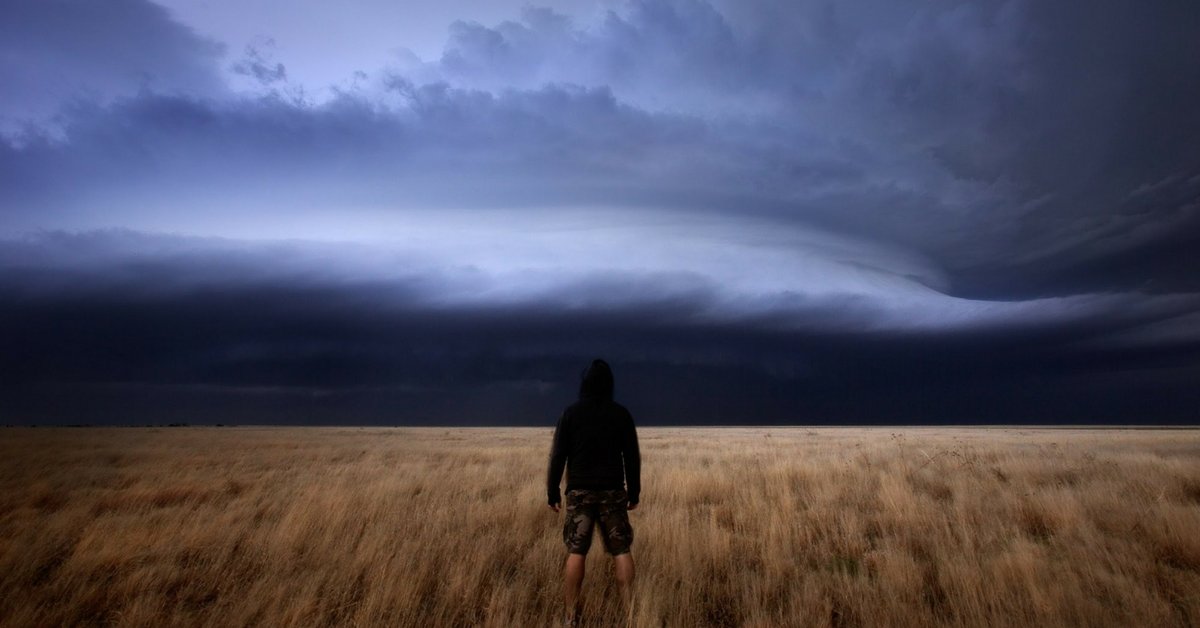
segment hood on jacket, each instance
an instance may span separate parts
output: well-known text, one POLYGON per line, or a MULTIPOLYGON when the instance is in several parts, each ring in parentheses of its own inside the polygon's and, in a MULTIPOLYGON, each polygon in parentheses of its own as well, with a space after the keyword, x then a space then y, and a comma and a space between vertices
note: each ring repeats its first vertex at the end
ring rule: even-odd
POLYGON ((582 375, 579 393, 579 399, 613 400, 614 383, 613 375, 610 367, 604 360, 596 359, 585 370, 582 375))

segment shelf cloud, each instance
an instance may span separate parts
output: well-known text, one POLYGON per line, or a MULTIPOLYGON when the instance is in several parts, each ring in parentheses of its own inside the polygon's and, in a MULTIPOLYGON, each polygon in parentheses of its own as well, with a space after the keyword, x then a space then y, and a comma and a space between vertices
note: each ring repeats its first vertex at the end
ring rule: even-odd
POLYGON ((178 6, 123 0, 98 15, 83 2, 8 2, 0 12, 0 78, 18 87, 0 99, 0 418, 10 422, 547 423, 572 393, 579 368, 598 355, 614 363, 620 395, 646 423, 1194 422, 1200 353, 1200 278, 1192 261, 1200 235, 1200 49, 1195 12, 1184 3, 858 3, 854 4, 645 0, 592 11, 511 6, 507 20, 449 19, 440 55, 406 51, 405 29, 374 35, 318 68, 297 34, 329 17, 319 2, 246 41, 248 16, 229 4, 199 18, 178 6), (330 84, 307 78, 358 63, 373 44, 377 59, 330 84))

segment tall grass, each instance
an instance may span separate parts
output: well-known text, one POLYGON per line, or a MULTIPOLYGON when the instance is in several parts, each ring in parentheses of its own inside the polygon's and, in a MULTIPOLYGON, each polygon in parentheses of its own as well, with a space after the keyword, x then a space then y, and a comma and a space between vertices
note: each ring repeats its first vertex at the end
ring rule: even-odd
MULTIPOLYGON (((1200 625, 1200 431, 965 429, 642 429, 644 503, 632 516, 638 572, 632 618, 636 626, 999 626, 1200 625)), ((545 508, 543 482, 550 429, 325 429, 178 428, 174 429, 7 429, 0 432, 0 625, 242 626, 388 625, 507 626, 553 625, 560 615, 561 518, 545 508)), ((583 597, 590 625, 616 625, 621 618, 609 558, 594 542, 583 597)))

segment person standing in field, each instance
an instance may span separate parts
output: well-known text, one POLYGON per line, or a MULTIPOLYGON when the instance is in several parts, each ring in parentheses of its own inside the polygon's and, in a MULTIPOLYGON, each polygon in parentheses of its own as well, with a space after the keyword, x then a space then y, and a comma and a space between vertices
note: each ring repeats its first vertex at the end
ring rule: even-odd
POLYGON ((634 422, 628 410, 613 400, 614 382, 611 369, 605 361, 597 359, 582 374, 578 400, 563 411, 555 429, 549 460, 547 491, 549 507, 556 513, 560 511, 560 483, 565 466, 567 473, 566 498, 563 538, 568 552, 564 570, 564 589, 567 626, 574 626, 578 622, 580 593, 585 572, 585 560, 590 547, 594 529, 598 523, 605 550, 613 556, 616 578, 626 610, 631 610, 631 591, 634 575, 634 564, 631 553, 633 531, 627 512, 637 507, 640 494, 640 455, 634 422))

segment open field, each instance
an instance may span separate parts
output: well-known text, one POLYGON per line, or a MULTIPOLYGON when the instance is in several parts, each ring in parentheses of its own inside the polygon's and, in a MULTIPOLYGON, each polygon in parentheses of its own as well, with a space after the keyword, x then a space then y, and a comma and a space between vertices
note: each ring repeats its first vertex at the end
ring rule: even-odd
MULTIPOLYGON (((983 429, 642 429, 644 504, 632 514, 638 575, 633 622, 637 626, 1200 625, 1200 431, 983 429)), ((341 429, 307 428, 0 429, 0 626, 77 625, 552 625, 560 613, 561 519, 544 505, 543 477, 551 429, 341 429)), ((585 583, 585 611, 592 625, 617 624, 616 594, 600 542, 595 542, 585 583)))

